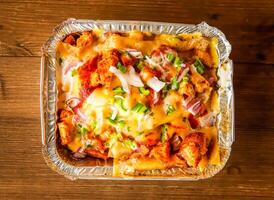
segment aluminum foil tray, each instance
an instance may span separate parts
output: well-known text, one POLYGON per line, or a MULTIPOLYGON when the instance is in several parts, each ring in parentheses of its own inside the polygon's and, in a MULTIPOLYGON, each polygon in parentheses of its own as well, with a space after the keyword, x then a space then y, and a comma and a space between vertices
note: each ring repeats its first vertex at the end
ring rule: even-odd
POLYGON ((216 28, 210 26, 204 22, 196 25, 190 24, 168 23, 158 22, 136 21, 97 20, 82 20, 68 19, 55 28, 52 34, 42 48, 41 69, 40 95, 42 139, 42 152, 47 164, 54 170, 70 179, 120 179, 173 180, 195 180, 212 177, 220 171, 225 165, 229 157, 231 150, 231 146, 235 138, 234 125, 234 97, 232 80, 233 72, 233 64, 229 57, 231 50, 231 46, 222 32, 216 28), (179 169, 157 170, 148 171, 142 174, 121 178, 112 176, 112 166, 108 163, 98 163, 97 161, 89 162, 89 164, 81 163, 73 163, 63 157, 58 150, 56 129, 57 109, 57 100, 56 69, 58 66, 56 56, 56 44, 60 41, 67 35, 71 33, 85 31, 94 29, 99 28, 108 31, 116 31, 123 32, 132 30, 147 31, 152 32, 157 34, 162 33, 176 34, 183 33, 201 32, 204 36, 211 37, 217 37, 219 41, 218 48, 220 63, 218 67, 219 100, 221 112, 217 115, 218 137, 221 155, 221 165, 217 166, 208 166, 205 172, 201 173, 187 169, 179 169))

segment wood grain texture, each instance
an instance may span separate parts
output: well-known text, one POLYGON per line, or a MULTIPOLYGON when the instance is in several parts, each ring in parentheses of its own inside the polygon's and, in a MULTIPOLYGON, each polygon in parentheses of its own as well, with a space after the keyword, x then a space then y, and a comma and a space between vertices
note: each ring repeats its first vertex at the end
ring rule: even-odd
POLYGON ((148 2, 144 0, 128 2, 121 0, 115 2, 106 0, 102 1, 75 1, 69 0, 65 2, 57 1, 26 0, 20 1, 0 1, 0 200, 21 199, 138 199, 259 199, 274 199, 274 108, 274 56, 273 52, 274 0, 250 0, 247 4, 245 0, 201 1, 195 0, 189 1, 161 0, 148 2), (225 32, 233 47, 232 56, 235 62, 234 70, 236 142, 232 145, 232 154, 225 168, 213 178, 194 182, 166 181, 133 181, 83 180, 71 181, 52 171, 45 163, 41 153, 40 107, 39 102, 40 48, 56 25, 69 17, 92 19, 125 19, 176 22, 195 23, 206 21, 210 24, 218 27, 225 32))
POLYGON ((13 1, 0 3, 0 55, 5 56, 38 56, 40 53, 40 47, 45 42, 52 30, 56 25, 69 18, 90 19, 143 20, 188 23, 198 23, 202 21, 206 21, 211 25, 220 28, 231 42, 233 46, 232 58, 236 61, 241 62, 247 62, 274 63, 274 19, 273 15, 274 11, 274 5, 273 0, 264 0, 260 1, 254 0, 247 2, 244 0, 231 1, 227 0, 221 2, 217 0, 207 1, 194 0, 190 1, 163 0, 151 1, 140 0, 132 1, 126 1, 122 0, 114 1, 65 1, 65 3, 60 1, 32 1, 13 1))

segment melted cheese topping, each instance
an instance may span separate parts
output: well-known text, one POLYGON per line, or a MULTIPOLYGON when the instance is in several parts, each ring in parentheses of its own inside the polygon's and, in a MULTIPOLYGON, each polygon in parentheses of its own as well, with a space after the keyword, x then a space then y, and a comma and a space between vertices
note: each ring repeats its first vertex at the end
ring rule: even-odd
MULTIPOLYGON (((67 126, 62 131, 62 144, 73 152, 77 152, 81 149, 91 156, 102 158, 108 157, 114 158, 113 175, 118 176, 123 175, 123 170, 139 171, 168 168, 178 166, 178 163, 165 163, 173 156, 179 152, 169 150, 174 149, 173 138, 177 135, 181 140, 178 145, 182 145, 186 136, 199 132, 204 134, 208 143, 208 156, 202 156, 197 166, 202 172, 209 164, 216 165, 220 164, 220 156, 215 122, 210 121, 218 114, 218 96, 203 75, 204 71, 218 67, 218 54, 216 50, 218 41, 214 38, 206 38, 200 33, 173 35, 165 34, 157 35, 135 31, 121 34, 109 33, 97 29, 92 32, 88 32, 78 39, 70 38, 58 44, 57 49, 57 54, 60 58, 59 83, 59 109, 70 110, 70 117, 59 117, 63 128, 67 123, 75 129, 69 132, 67 126), (207 67, 197 60, 197 55, 192 55, 194 49, 206 53, 212 60, 213 65, 207 67), (130 67, 135 69, 138 82, 127 79, 130 67), (147 82, 149 77, 155 77, 163 84, 151 87, 147 82), (194 68, 183 76, 179 81, 180 73, 190 66, 194 68), (124 84, 128 84, 129 92, 123 89, 124 84), (110 66, 119 72, 115 73, 110 72, 110 66), (186 60, 182 59, 181 55, 189 56, 186 60), (141 84, 145 87, 136 87, 135 84, 141 84), (68 101, 73 102, 67 105, 63 103, 68 101), (191 80, 191 76, 200 78, 191 80), (160 151, 154 149, 158 148, 164 148, 160 151), (144 71, 145 66, 148 70, 144 71)), ((192 156, 191 147, 187 147, 190 159, 188 163, 196 163, 196 158, 192 156)), ((180 163, 185 161, 180 159, 180 163)))

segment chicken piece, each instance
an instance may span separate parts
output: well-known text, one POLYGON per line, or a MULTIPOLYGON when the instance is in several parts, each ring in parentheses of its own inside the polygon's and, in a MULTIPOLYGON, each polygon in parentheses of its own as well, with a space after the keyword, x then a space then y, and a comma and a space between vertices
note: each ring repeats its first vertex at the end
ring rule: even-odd
POLYGON ((142 32, 138 31, 130 31, 129 34, 129 36, 127 37, 138 40, 140 41, 144 39, 144 34, 142 32))
POLYGON ((208 52, 199 50, 196 50, 195 52, 197 56, 198 56, 201 61, 209 67, 211 68, 214 67, 214 64, 211 56, 208 52))
POLYGON ((108 157, 108 152, 107 154, 106 149, 102 143, 102 141, 98 139, 94 139, 94 138, 89 140, 90 142, 89 146, 85 149, 85 152, 91 156, 93 157, 100 158, 106 160, 108 157))
POLYGON ((75 46, 76 45, 76 41, 73 35, 68 35, 64 40, 63 42, 66 43, 71 44, 69 45, 75 46))
POLYGON ((60 114, 60 121, 64 121, 67 120, 72 117, 73 113, 70 111, 66 110, 62 110, 60 114))
POLYGON ((209 90, 209 92, 213 89, 210 86, 209 82, 201 75, 197 72, 193 65, 190 68, 192 74, 191 76, 191 80, 195 87, 195 90, 200 93, 203 93, 207 91, 208 92, 209 90))
POLYGON ((196 132, 188 135, 183 139, 178 155, 183 157, 187 162, 188 165, 193 167, 197 167, 203 155, 204 156, 206 154, 207 150, 207 143, 206 138, 204 134, 200 132, 196 132))
POLYGON ((137 59, 129 55, 130 54, 123 53, 120 58, 121 58, 121 60, 123 64, 123 65, 128 66, 132 66, 136 63, 137 59))
POLYGON ((172 55, 176 56, 178 55, 177 51, 166 45, 161 45, 160 47, 152 52, 152 57, 156 57, 161 56, 162 53, 162 56, 169 54, 174 54, 172 55))
POLYGON ((209 40, 208 39, 204 37, 199 37, 201 38, 194 39, 194 44, 195 42, 194 48, 200 50, 204 51, 208 48, 209 44, 209 40))
POLYGON ((174 134, 172 138, 170 140, 171 152, 173 153, 177 152, 180 148, 182 140, 181 137, 176 134, 174 134))
POLYGON ((110 65, 111 66, 116 66, 119 60, 119 53, 117 49, 113 49, 108 51, 103 54, 102 60, 99 61, 98 64, 97 70, 94 72, 98 74, 99 75, 91 75, 94 76, 98 76, 96 77, 91 77, 91 79, 93 79, 98 80, 97 84, 105 85, 106 89, 110 87, 110 83, 113 75, 113 73, 109 72, 110 65))
POLYGON ((107 153, 103 152, 102 154, 102 152, 90 149, 86 149, 85 152, 89 155, 96 158, 100 158, 106 160, 108 157, 107 153))
POLYGON ((97 68, 97 64, 100 57, 98 54, 90 59, 85 63, 76 70, 78 70, 79 78, 81 86, 80 91, 80 97, 84 98, 84 99, 88 97, 90 95, 94 88, 98 86, 99 85, 99 81, 94 78, 92 78, 92 83, 91 80, 91 76, 95 76, 91 74, 94 74, 97 68))
POLYGON ((133 153, 130 157, 131 158, 136 158, 145 157, 150 151, 150 150, 147 146, 143 145, 139 145, 141 146, 137 149, 137 151, 133 153))
POLYGON ((57 124, 59 131, 61 139, 61 141, 62 145, 66 145, 72 141, 74 137, 74 127, 72 123, 73 112, 66 110, 62 110, 60 114, 60 121, 62 122, 57 123, 57 124))
POLYGON ((146 135, 140 135, 140 136, 136 138, 136 142, 137 142, 144 145, 148 146, 152 146, 157 144, 160 140, 160 134, 159 132, 155 130, 155 131, 152 132, 146 135))
POLYGON ((62 145, 66 145, 70 143, 73 139, 74 137, 74 133, 73 135, 74 130, 72 125, 64 121, 64 122, 57 123, 57 124, 59 131, 61 139, 61 143, 62 145))
POLYGON ((203 37, 197 37, 199 38, 195 38, 189 39, 175 43, 175 47, 176 45, 178 49, 182 51, 186 51, 194 49, 196 49, 204 51, 208 48, 209 44, 209 43, 208 39, 207 39, 203 37))
POLYGON ((92 33, 93 32, 91 32, 85 31, 87 32, 83 32, 81 36, 77 39, 76 44, 77 47, 83 48, 89 46, 93 43, 94 39, 94 37, 92 33))
POLYGON ((174 167, 185 168, 187 167, 187 163, 185 159, 182 157, 176 154, 174 155, 172 155, 169 162, 168 163, 168 167, 174 167))
POLYGON ((153 157, 158 160, 160 160, 164 162, 168 162, 170 158, 170 143, 168 142, 164 142, 166 143, 161 143, 154 147, 153 148, 151 151, 149 156, 152 157, 153 157))

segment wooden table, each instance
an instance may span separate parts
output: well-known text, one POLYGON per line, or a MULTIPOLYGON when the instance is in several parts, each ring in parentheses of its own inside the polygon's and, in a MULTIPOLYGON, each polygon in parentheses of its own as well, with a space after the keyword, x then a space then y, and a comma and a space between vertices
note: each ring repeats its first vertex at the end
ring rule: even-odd
POLYGON ((234 0, 190 1, 160 0, 148 2, 144 0, 134 1, 119 0, 114 3, 106 0, 78 1, 69 0, 65 2, 57 1, 25 0, 21 1, 14 0, 10 1, 0 1, 0 150, 0 199, 125 199, 220 199, 274 199, 274 68, 274 0, 234 0), (85 180, 71 181, 52 171, 45 163, 41 153, 41 140, 39 102, 40 49, 55 26, 68 18, 93 19, 118 19, 194 23, 204 21, 221 29, 232 43, 233 49, 231 57, 234 61, 234 78, 236 110, 236 141, 233 145, 232 154, 225 168, 217 175, 211 179, 193 182, 167 181, 115 181, 85 180))

